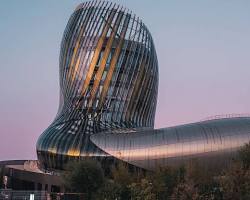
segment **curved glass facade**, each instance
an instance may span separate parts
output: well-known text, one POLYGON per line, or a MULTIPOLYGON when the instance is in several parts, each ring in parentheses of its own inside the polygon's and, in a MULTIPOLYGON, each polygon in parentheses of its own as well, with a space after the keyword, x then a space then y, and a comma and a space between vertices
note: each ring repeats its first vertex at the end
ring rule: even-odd
POLYGON ((60 99, 58 112, 53 122, 40 136, 37 143, 37 154, 41 168, 52 170, 57 169, 64 169, 69 160, 79 160, 85 157, 119 159, 141 168, 154 169, 159 166, 178 165, 191 158, 199 158, 208 163, 224 161, 231 157, 236 150, 250 140, 250 117, 239 117, 227 119, 219 119, 155 130, 154 121, 157 100, 158 80, 158 63, 154 44, 150 33, 141 20, 128 10, 118 5, 104 1, 91 1, 79 5, 70 18, 66 27, 61 44, 60 59, 60 99))

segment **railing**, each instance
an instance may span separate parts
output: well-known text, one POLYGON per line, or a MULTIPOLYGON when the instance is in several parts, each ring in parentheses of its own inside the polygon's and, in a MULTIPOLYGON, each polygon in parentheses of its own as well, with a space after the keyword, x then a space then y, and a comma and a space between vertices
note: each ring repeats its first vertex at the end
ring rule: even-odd
POLYGON ((0 190, 0 200, 48 200, 47 195, 48 194, 44 191, 31 191, 13 190, 3 189, 5 190, 0 190))
POLYGON ((86 194, 80 193, 50 193, 46 191, 36 191, 20 190, 2 189, 0 189, 0 200, 85 200, 87 199, 86 194))
POLYGON ((234 113, 232 114, 228 114, 216 115, 205 118, 199 121, 203 122, 201 121, 206 121, 218 119, 232 118, 243 117, 250 117, 250 113, 244 113, 238 114, 234 113))

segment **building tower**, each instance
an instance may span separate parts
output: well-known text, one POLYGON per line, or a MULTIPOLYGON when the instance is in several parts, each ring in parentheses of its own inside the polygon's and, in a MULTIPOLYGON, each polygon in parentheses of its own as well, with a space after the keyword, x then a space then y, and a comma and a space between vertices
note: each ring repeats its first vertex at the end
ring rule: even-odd
POLYGON ((100 158, 109 156, 90 141, 90 136, 95 133, 106 132, 111 132, 113 133, 121 131, 131 134, 136 130, 153 129, 157 99, 158 79, 158 64, 154 44, 151 36, 147 28, 143 22, 130 11, 116 4, 104 1, 91 1, 80 4, 73 13, 70 18, 64 32, 61 44, 60 59, 60 99, 58 112, 53 122, 43 133, 38 140, 37 145, 37 153, 40 165, 45 169, 64 169, 66 163, 70 160, 78 160, 87 156, 100 158))

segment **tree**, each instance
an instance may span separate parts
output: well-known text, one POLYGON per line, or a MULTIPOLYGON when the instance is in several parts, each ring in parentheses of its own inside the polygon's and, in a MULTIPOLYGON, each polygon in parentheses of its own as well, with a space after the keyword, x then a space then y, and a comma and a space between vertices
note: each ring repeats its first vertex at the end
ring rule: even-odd
POLYGON ((237 159, 232 162, 229 168, 225 170, 224 174, 219 178, 220 185, 222 189, 224 199, 231 200, 246 200, 250 199, 250 143, 248 143, 239 150, 237 159))
POLYGON ((114 182, 118 183, 122 185, 128 185, 132 182, 132 178, 131 174, 128 169, 125 165, 126 164, 124 164, 120 162, 120 164, 119 162, 116 168, 115 166, 112 170, 112 177, 114 181, 114 182))
POLYGON ((241 148, 240 149, 238 152, 239 161, 241 164, 243 168, 243 169, 247 170, 250 169, 250 142, 246 144, 241 148))
POLYGON ((102 199, 107 200, 116 200, 121 199, 121 186, 113 181, 114 180, 105 180, 105 184, 100 188, 95 196, 95 199, 98 200, 102 199))
POLYGON ((198 190, 195 186, 195 184, 191 181, 182 182, 180 183, 175 187, 171 196, 171 199, 180 200, 198 200, 199 198, 198 190))
POLYGON ((149 175, 149 179, 153 186, 154 193, 156 194, 156 199, 163 200, 167 199, 171 196, 174 189, 178 184, 178 183, 182 181, 184 176, 184 169, 183 167, 179 168, 163 167, 165 168, 158 168, 157 171, 150 174, 149 175))
POLYGON ((64 183, 66 188, 74 192, 85 193, 87 194, 88 198, 88 199, 92 199, 93 193, 97 191, 100 187, 101 188, 104 182, 104 178, 103 171, 99 163, 95 161, 88 159, 78 162, 73 162, 69 164, 67 170, 64 172, 63 177, 64 183))
POLYGON ((153 190, 153 186, 151 182, 148 180, 144 178, 138 183, 133 183, 129 185, 129 187, 131 191, 131 199, 138 200, 154 200, 156 199, 156 195, 153 190))
POLYGON ((121 162, 119 162, 117 166, 112 169, 112 177, 115 184, 118 189, 118 190, 120 197, 119 199, 124 200, 130 199, 131 193, 130 195, 130 190, 128 186, 133 182, 133 176, 129 171, 125 164, 121 162))
POLYGON ((3 175, 4 177, 3 170, 4 168, 1 166, 0 167, 0 189, 4 188, 3 187, 3 175))
POLYGON ((245 200, 250 199, 250 172, 248 169, 247 171, 243 169, 241 165, 238 163, 233 163, 230 168, 226 170, 224 175, 220 177, 220 185, 222 189, 224 199, 231 200, 245 200))
POLYGON ((186 174, 185 181, 190 185, 189 183, 191 182, 197 191, 200 200, 211 199, 221 199, 221 195, 219 189, 219 184, 215 177, 219 175, 221 171, 221 169, 217 168, 209 167, 205 165, 198 160, 193 159, 186 166, 186 174))

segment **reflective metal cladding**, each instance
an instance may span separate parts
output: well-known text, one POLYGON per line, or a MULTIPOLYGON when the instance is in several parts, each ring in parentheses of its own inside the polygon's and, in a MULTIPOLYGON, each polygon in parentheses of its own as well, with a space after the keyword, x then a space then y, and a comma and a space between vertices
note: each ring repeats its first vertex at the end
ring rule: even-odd
POLYGON ((219 119, 167 128, 157 130, 153 129, 157 99, 158 81, 158 66, 157 57, 152 37, 144 23, 129 10, 113 3, 105 1, 91 1, 80 4, 71 16, 66 27, 61 44, 60 59, 60 99, 58 112, 52 124, 42 133, 37 142, 37 154, 41 168, 52 170, 57 169, 64 169, 69 160, 79 160, 85 157, 91 157, 99 159, 113 158, 122 160, 139 167, 147 169, 154 169, 159 166, 174 165, 191 158, 201 158, 208 161, 211 156, 216 159, 229 157, 241 146, 250 140, 250 117, 241 117, 226 119, 219 119))
POLYGON ((152 38, 147 28, 140 19, 128 10, 118 5, 104 1, 91 1, 79 5, 70 18, 66 27, 61 44, 60 61, 60 103, 57 115, 54 121, 44 132, 37 141, 37 152, 40 163, 45 169, 52 169, 54 168, 63 169, 68 160, 77 159, 87 156, 102 157, 108 155, 90 141, 90 134, 106 131, 110 131, 120 129, 130 131, 140 129, 152 129, 154 125, 154 121, 157 97, 158 79, 158 66, 156 53, 152 38))
POLYGON ((227 158, 232 158, 233 153, 237 151, 240 147, 250 140, 250 119, 247 117, 237 117, 239 118, 217 119, 211 120, 189 124, 166 128, 154 130, 139 131, 132 134, 116 133, 118 134, 106 133, 94 134, 91 138, 95 144, 109 154, 138 167, 152 170, 159 166, 168 166, 181 165, 191 159, 199 159, 206 165, 212 164, 215 165, 225 164, 228 160, 227 158))

